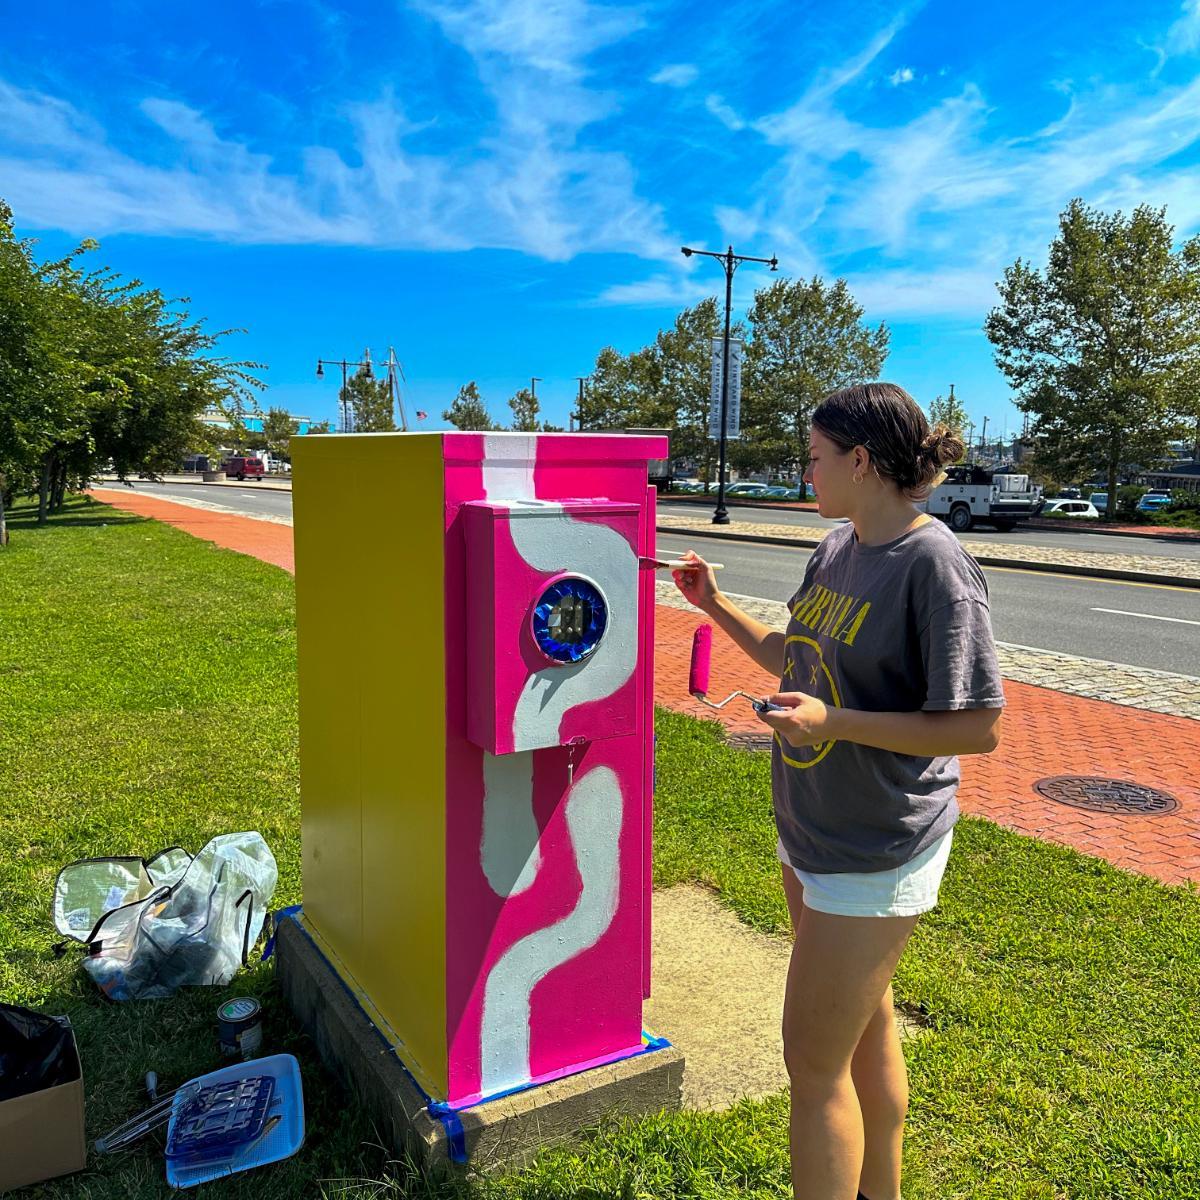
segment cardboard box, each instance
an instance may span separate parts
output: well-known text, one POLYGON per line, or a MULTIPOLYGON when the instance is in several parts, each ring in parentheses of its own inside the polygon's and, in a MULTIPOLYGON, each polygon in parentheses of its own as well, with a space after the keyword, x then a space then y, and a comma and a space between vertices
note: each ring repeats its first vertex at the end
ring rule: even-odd
POLYGON ((0 1102, 0 1193, 80 1170, 85 1167, 87 1154, 84 1126, 84 1089, 77 1047, 72 1033, 71 1042, 74 1078, 68 1082, 0 1102))

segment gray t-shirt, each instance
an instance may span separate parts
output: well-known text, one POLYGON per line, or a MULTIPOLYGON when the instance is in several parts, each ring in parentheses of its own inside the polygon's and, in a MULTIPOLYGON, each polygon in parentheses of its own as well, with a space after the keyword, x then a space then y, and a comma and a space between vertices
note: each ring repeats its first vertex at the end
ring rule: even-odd
MULTIPOLYGON (((855 710, 905 712, 1001 707, 1005 703, 990 623, 987 586, 982 572, 942 522, 932 520, 881 546, 860 546, 852 524, 833 530, 813 553, 799 591, 791 599, 781 691, 805 691, 830 704, 855 710)), ((773 794, 779 835, 793 866, 813 873, 870 873, 897 868, 917 857, 953 826, 959 815, 956 793, 960 777, 958 757, 914 757, 838 740, 795 749, 776 735, 773 750, 773 794)))

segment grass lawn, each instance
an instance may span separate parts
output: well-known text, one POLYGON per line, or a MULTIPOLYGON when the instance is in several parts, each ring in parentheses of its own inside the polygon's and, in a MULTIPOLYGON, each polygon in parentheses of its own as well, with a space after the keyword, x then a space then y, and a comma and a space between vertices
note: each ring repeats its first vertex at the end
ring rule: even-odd
MULTIPOLYGON (((483 1200, 620 1200, 787 1196, 786 1104, 781 1096, 719 1114, 684 1114, 608 1128, 578 1151, 550 1152, 525 1172, 462 1184, 434 1184, 387 1157, 293 1026, 273 987, 269 965, 244 973, 230 989, 196 989, 171 1000, 118 1005, 102 1000, 71 955, 55 959, 49 909, 55 873, 65 862, 92 854, 149 853, 175 843, 196 851, 212 833, 260 829, 280 862, 277 906, 300 901, 293 586, 288 574, 160 525, 77 499, 40 531, 27 505, 11 514, 12 545, 0 553, 0 999, 70 1014, 84 1059, 90 1138, 143 1107, 142 1076, 155 1068, 164 1088, 218 1064, 214 1008, 227 995, 252 993, 264 1002, 269 1047, 297 1052, 304 1069, 309 1139, 296 1159, 207 1187, 211 1196, 479 1197, 483 1200)), ((905 1200, 1126 1200, 1200 1200, 1200 893, 1125 874, 1084 856, 964 818, 959 826, 940 907, 921 922, 897 973, 896 997, 929 1025, 907 1048, 912 1099, 906 1154, 905 1200)), ((706 882, 746 921, 781 932, 787 915, 774 859, 767 757, 724 747, 713 724, 659 712, 656 883, 706 882)), ((160 1142, 152 1139, 37 1193, 57 1198, 165 1196, 160 1142)))

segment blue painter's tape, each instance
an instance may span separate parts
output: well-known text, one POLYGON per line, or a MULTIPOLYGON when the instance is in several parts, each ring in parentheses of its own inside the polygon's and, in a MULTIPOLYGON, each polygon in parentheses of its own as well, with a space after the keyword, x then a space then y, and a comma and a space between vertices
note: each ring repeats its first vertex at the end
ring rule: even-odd
POLYGON ((444 1102, 430 1102, 428 1106, 429 1113, 442 1122, 447 1134, 449 1158, 456 1164, 466 1164, 467 1155, 463 1125, 457 1111, 444 1102))
POLYGON ((265 945, 261 957, 261 961, 265 962, 271 957, 274 951, 276 931, 280 922, 285 919, 295 919, 302 911, 302 905, 294 905, 278 911, 273 914, 273 920, 272 933, 265 945))

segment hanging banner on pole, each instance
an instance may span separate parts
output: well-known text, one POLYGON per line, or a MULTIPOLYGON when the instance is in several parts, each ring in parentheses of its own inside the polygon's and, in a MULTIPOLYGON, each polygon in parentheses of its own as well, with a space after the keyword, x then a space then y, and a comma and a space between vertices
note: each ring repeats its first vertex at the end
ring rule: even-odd
MULTIPOLYGON (((730 373, 726 427, 726 440, 736 440, 740 438, 740 413, 742 365, 744 344, 741 339, 731 338, 729 342, 729 361, 730 373)), ((708 437, 713 440, 719 440, 721 433, 720 421, 723 368, 724 338, 712 338, 711 343, 711 376, 709 422, 708 437)))

